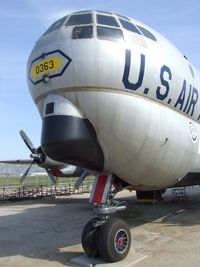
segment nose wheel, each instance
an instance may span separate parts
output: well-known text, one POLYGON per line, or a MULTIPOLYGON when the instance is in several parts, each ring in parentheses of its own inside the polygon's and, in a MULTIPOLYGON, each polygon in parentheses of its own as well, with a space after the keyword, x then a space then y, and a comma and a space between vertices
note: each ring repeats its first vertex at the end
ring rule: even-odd
MULTIPOLYGON (((99 198, 98 191, 100 187, 100 184, 102 189, 103 185, 98 181, 95 182, 96 189, 93 188, 91 199, 95 199, 95 211, 98 217, 89 221, 85 226, 82 233, 82 246, 85 252, 88 256, 93 258, 97 257, 101 257, 107 262, 116 262, 124 259, 127 255, 130 249, 131 241, 131 235, 129 227, 126 222, 118 218, 112 217, 110 216, 119 210, 123 210, 127 207, 124 202, 116 204, 112 199, 111 188, 112 184, 112 179, 106 179, 104 176, 105 188, 102 195, 102 199, 99 198)), ((100 179, 100 177, 97 178, 100 179)))
POLYGON ((122 220, 118 218, 111 217, 107 220, 101 225, 95 227, 93 223, 96 223, 96 219, 92 219, 86 224, 83 230, 82 237, 82 246, 85 252, 88 256, 93 258, 97 257, 101 257, 107 262, 116 262, 124 259, 127 255, 129 251, 131 243, 131 237, 130 230, 127 224, 122 220))
POLYGON ((117 218, 111 218, 113 217, 109 218, 105 224, 104 223, 100 229, 100 231, 98 241, 98 246, 99 252, 102 258, 106 260, 108 262, 116 262, 124 259, 127 255, 129 251, 131 242, 131 237, 130 230, 127 224, 122 220, 117 218))

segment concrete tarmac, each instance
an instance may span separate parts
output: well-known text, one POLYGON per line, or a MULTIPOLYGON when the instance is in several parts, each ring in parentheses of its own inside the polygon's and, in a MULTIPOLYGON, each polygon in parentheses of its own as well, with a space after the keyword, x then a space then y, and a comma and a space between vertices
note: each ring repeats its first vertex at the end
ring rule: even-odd
MULTIPOLYGON (((52 267, 71 266, 71 259, 83 255, 82 247, 80 242, 82 229, 88 220, 95 216, 94 215, 91 207, 88 203, 88 194, 60 198, 36 200, 30 200, 0 204, 0 267, 32 267, 39 266, 52 267)), ((121 212, 117 215, 126 221, 130 225, 132 236, 132 245, 136 253, 147 256, 142 260, 132 264, 132 266, 141 267, 189 267, 200 267, 200 187, 186 189, 188 199, 181 202, 172 202, 170 190, 164 195, 164 201, 154 204, 137 202, 134 192, 130 193, 126 191, 119 194, 120 199, 127 201, 128 207, 126 211, 121 212)))

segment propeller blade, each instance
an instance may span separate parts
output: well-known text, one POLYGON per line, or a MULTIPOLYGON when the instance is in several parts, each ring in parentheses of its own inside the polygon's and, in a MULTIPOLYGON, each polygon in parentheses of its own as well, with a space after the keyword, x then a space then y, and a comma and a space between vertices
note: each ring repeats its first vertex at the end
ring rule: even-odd
POLYGON ((47 169, 45 169, 50 179, 55 186, 57 183, 58 182, 56 177, 52 175, 50 171, 47 169))
POLYGON ((31 168, 34 162, 34 160, 33 160, 22 176, 20 180, 20 183, 23 184, 23 183, 31 168))
POLYGON ((76 187, 74 188, 78 188, 84 180, 88 174, 87 170, 86 172, 85 170, 80 176, 78 180, 76 182, 74 186, 76 187))
POLYGON ((37 151, 33 144, 29 138, 23 130, 19 130, 21 131, 19 132, 23 140, 32 153, 35 153, 37 151))

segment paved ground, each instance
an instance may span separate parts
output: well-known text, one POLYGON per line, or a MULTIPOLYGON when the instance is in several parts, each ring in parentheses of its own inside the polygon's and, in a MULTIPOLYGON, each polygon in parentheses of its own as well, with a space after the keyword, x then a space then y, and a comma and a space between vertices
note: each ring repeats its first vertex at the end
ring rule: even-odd
MULTIPOLYGON (((91 207, 87 202, 88 194, 81 196, 76 196, 59 199, 54 199, 16 202, 14 203, 0 204, 0 267, 33 267, 38 266, 53 267, 70 266, 70 260, 75 257, 82 255, 83 251, 80 243, 80 238, 83 226, 93 215, 91 207)), ((119 196, 128 201, 128 207, 126 211, 120 213, 119 216, 125 219, 131 228, 132 236, 132 244, 137 252, 149 257, 133 266, 140 267, 180 267, 200 267, 200 187, 193 189, 187 189, 189 200, 173 203, 170 198, 170 194, 166 192, 164 201, 155 205, 147 203, 138 203, 134 194, 124 192, 119 196)))

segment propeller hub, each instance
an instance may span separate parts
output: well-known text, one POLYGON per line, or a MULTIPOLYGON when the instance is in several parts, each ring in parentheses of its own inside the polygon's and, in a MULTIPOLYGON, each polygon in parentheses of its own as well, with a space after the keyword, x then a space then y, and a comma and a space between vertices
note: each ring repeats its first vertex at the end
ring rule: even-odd
POLYGON ((36 149, 33 144, 29 138, 23 130, 22 131, 21 129, 20 134, 23 140, 31 152, 30 156, 33 160, 30 165, 24 173, 21 178, 21 184, 22 184, 29 172, 33 164, 36 163, 41 167, 43 167, 46 171, 49 177, 54 184, 58 183, 57 182, 56 178, 53 176, 47 168, 46 166, 43 166, 43 163, 45 163, 46 156, 41 147, 41 146, 36 149))
POLYGON ((42 162, 42 154, 38 153, 32 153, 31 152, 30 157, 35 160, 38 164, 41 164, 42 162))

